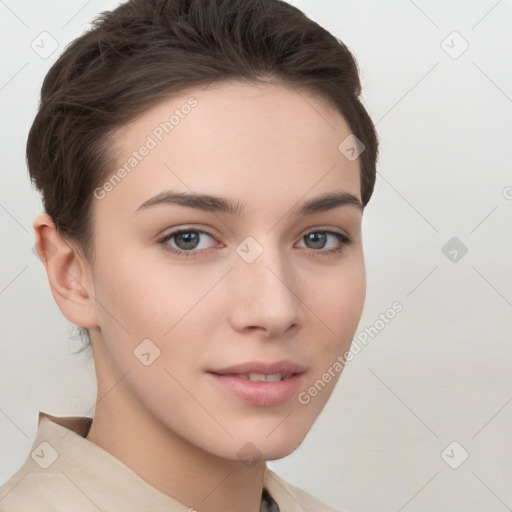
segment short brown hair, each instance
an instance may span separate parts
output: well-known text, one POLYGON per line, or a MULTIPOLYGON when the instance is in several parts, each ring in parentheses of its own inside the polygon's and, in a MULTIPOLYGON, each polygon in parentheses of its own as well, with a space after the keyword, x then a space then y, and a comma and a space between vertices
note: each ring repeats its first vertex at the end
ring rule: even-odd
MULTIPOLYGON (((270 77, 286 85, 314 93, 338 110, 354 134, 366 146, 360 156, 362 205, 367 205, 374 189, 378 151, 378 140, 374 125, 360 100, 361 86, 357 64, 352 54, 344 44, 298 9, 282 0, 130 0, 110 12, 102 13, 95 21, 92 28, 71 43, 51 68, 43 82, 39 109, 28 136, 26 155, 30 176, 43 197, 43 204, 61 236, 74 242, 88 260, 93 263, 93 234, 89 212, 94 190, 104 182, 115 167, 111 136, 117 129, 166 97, 216 81, 243 80, 255 82, 270 77)), ((80 335, 85 335, 90 347, 88 332, 80 327, 80 335)))

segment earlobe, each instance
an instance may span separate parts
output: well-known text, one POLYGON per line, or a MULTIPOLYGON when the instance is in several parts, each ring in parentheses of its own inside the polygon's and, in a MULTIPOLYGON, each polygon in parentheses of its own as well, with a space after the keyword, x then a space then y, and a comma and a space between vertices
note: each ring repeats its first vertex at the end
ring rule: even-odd
POLYGON ((93 283, 89 266, 77 249, 70 244, 59 234, 53 221, 47 213, 37 215, 33 223, 36 247, 39 257, 45 268, 53 297, 65 317, 71 322, 81 327, 90 328, 98 326, 97 321, 94 294, 93 283))

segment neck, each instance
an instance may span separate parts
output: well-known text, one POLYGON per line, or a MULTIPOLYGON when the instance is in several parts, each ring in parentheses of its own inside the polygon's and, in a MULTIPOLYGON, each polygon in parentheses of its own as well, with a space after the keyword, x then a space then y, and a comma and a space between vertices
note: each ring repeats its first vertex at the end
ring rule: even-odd
POLYGON ((92 425, 86 439, 101 447, 122 462, 153 487, 191 509, 195 509, 204 512, 224 512, 228 510, 236 510, 240 512, 259 512, 264 476, 266 465, 264 461, 249 466, 240 461, 223 458, 207 452, 194 445, 167 428, 135 399, 121 382, 103 382, 98 378, 98 399, 92 425))

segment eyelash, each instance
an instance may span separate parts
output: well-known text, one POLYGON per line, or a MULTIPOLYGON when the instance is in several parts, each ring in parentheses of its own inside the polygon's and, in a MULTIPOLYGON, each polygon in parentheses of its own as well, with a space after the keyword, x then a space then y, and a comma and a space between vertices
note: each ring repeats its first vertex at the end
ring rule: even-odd
MULTIPOLYGON (((187 251, 175 249, 167 244, 169 240, 182 233, 190 233, 190 232, 209 235, 212 239, 216 238, 210 233, 203 230, 187 228, 189 229, 180 229, 172 232, 166 235, 157 242, 161 245, 163 250, 170 252, 180 257, 196 257, 208 249, 193 250, 187 251)), ((314 231, 310 231, 301 237, 301 240, 311 234, 317 233, 334 235, 342 245, 333 249, 322 250, 308 249, 311 251, 321 256, 328 256, 340 253, 349 245, 352 243, 352 239, 347 235, 335 231, 325 230, 318 230, 314 231)))

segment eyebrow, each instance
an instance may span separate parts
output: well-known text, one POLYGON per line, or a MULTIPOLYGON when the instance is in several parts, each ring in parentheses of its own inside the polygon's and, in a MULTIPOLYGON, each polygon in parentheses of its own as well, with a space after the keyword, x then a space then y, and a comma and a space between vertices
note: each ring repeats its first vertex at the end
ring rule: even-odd
MULTIPOLYGON (((168 190, 160 193, 150 198, 140 205, 134 213, 138 213, 158 205, 177 205, 196 209, 208 212, 218 212, 241 216, 244 214, 244 204, 239 201, 234 201, 224 198, 206 194, 182 192, 168 190)), ((301 216, 326 211, 342 206, 352 206, 356 207, 362 211, 364 207, 360 200, 352 194, 344 191, 338 191, 334 192, 326 193, 309 200, 299 202, 291 211, 292 215, 301 216)))

